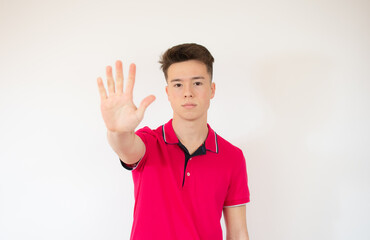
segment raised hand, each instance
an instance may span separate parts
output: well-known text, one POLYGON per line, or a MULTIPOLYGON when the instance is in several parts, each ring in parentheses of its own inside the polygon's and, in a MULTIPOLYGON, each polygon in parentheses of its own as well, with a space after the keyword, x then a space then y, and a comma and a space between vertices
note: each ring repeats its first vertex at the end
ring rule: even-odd
POLYGON ((148 96, 142 100, 138 109, 133 102, 133 92, 136 70, 135 64, 130 64, 128 79, 126 84, 125 91, 123 91, 123 85, 124 79, 123 75, 122 62, 118 60, 115 65, 116 69, 116 84, 113 78, 111 65, 106 67, 106 71, 108 95, 104 86, 102 78, 100 76, 97 80, 101 102, 101 110, 104 121, 108 130, 112 132, 120 133, 133 132, 142 120, 146 109, 156 98, 152 95, 148 96))

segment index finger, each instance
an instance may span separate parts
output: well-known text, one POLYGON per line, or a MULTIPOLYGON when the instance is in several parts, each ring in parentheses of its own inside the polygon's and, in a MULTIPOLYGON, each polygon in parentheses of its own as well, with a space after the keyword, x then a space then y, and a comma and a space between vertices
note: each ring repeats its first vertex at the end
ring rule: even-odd
POLYGON ((101 100, 102 101, 106 99, 107 97, 106 89, 105 89, 102 78, 100 77, 98 77, 97 80, 98 87, 101 100))

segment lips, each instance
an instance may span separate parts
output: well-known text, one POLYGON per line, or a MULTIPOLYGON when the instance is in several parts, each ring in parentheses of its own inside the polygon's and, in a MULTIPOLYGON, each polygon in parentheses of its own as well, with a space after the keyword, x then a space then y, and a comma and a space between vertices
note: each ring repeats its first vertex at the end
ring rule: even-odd
POLYGON ((188 103, 181 105, 185 108, 192 108, 196 107, 196 104, 188 103))

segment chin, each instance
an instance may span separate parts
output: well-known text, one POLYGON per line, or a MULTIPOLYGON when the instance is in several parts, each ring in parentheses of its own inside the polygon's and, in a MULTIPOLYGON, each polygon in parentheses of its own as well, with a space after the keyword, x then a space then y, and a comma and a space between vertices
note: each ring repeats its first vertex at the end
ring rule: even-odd
POLYGON ((177 116, 178 117, 184 120, 189 121, 194 121, 199 119, 202 118, 203 115, 198 114, 189 112, 190 113, 176 114, 177 116))

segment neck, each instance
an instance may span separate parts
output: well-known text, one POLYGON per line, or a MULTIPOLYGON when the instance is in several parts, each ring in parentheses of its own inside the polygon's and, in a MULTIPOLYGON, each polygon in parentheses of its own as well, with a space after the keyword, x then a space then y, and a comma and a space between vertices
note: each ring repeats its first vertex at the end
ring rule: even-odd
POLYGON ((176 135, 181 142, 182 143, 187 147, 189 146, 191 148, 200 146, 205 140, 208 134, 207 119, 207 115, 201 118, 194 120, 186 120, 181 118, 174 115, 172 123, 174 131, 175 131, 176 135))

